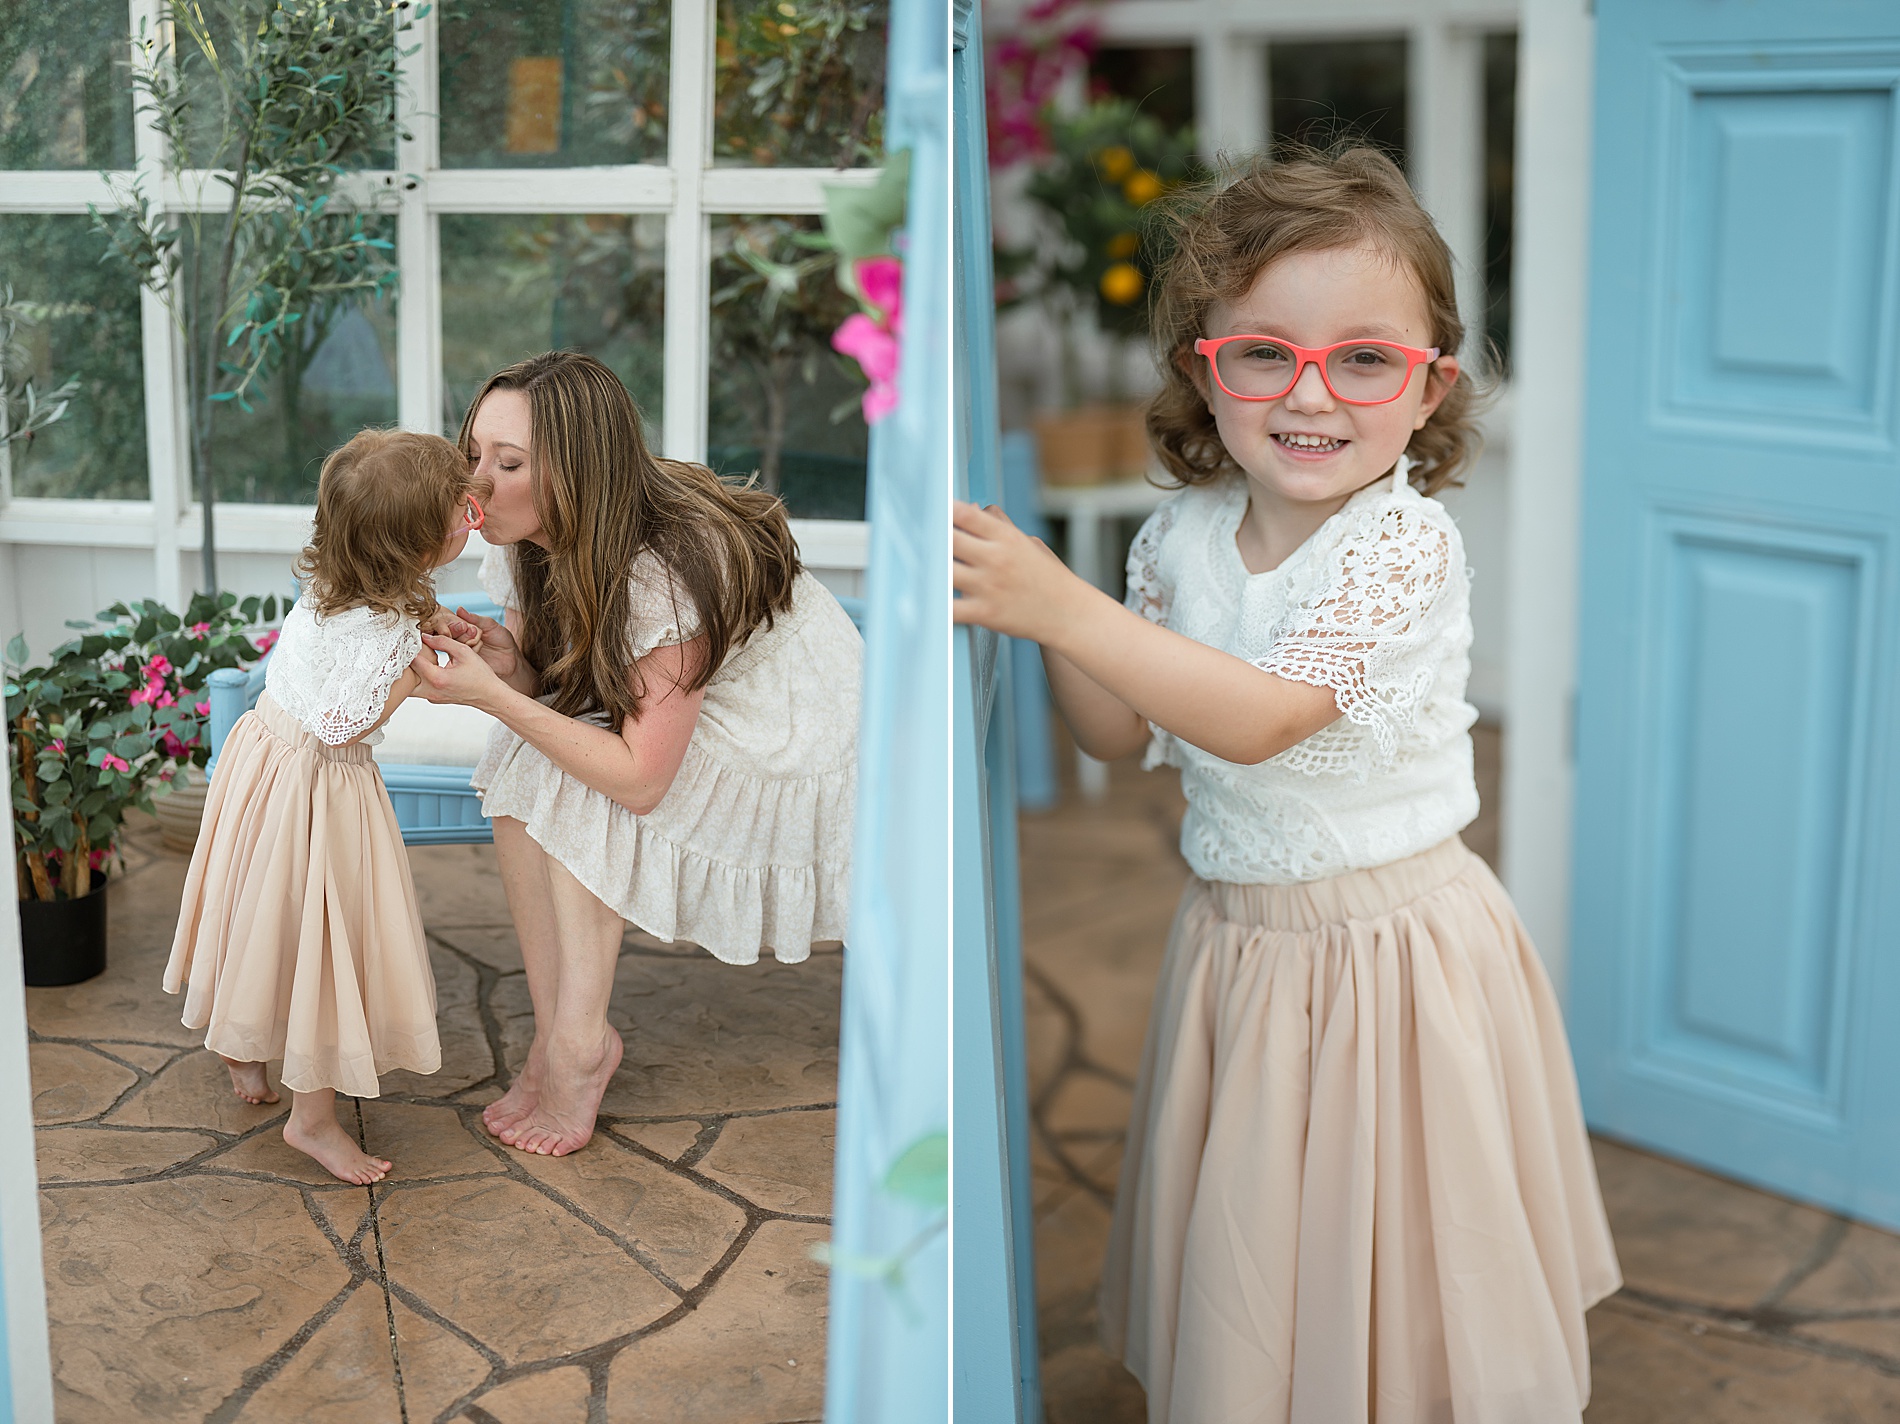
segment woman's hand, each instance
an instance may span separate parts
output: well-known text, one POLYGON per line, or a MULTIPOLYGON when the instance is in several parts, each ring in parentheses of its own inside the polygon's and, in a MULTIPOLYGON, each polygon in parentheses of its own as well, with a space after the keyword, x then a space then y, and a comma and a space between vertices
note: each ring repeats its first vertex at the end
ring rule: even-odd
POLYGON ((1020 531, 1000 509, 959 502, 953 506, 953 587, 960 596, 952 605, 954 622, 980 624, 1002 633, 1047 644, 1073 610, 1079 595, 1085 597, 1095 591, 1064 565, 1043 542, 1020 531))
POLYGON ((432 703, 451 703, 475 707, 493 714, 508 687, 485 655, 452 638, 426 632, 422 637, 425 650, 412 661, 411 668, 421 680, 415 694, 432 703), (447 654, 447 664, 438 664, 437 653, 447 654))

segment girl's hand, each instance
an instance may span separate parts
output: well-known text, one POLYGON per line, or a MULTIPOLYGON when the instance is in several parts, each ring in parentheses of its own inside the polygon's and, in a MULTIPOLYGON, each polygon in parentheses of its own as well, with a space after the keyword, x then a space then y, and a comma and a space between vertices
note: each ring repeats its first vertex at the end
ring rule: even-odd
POLYGON ((469 644, 501 680, 517 690, 533 695, 536 679, 515 638, 503 622, 457 607, 454 617, 464 621, 476 631, 477 640, 469 644))
POLYGON ((431 703, 451 703, 476 707, 492 713, 507 685, 484 656, 460 641, 433 633, 423 634, 424 651, 413 660, 411 667, 421 681, 415 693, 431 703), (447 664, 438 664, 437 653, 447 654, 447 664))
POLYGON ((1019 531, 1000 509, 959 502, 953 506, 953 587, 960 596, 952 605, 954 622, 979 624, 1009 635, 1045 643, 1062 624, 1077 595, 1095 591, 1064 565, 1043 542, 1019 531))
POLYGON ((421 630, 428 633, 452 638, 472 648, 479 649, 482 641, 482 630, 466 617, 438 608, 421 630))

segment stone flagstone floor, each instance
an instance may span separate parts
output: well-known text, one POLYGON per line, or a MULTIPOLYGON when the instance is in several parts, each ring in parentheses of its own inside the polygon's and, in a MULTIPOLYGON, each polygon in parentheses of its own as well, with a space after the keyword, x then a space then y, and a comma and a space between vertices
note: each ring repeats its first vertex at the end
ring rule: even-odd
POLYGON ((128 873, 111 892, 110 969, 87 985, 27 992, 58 1424, 205 1420, 252 1424, 790 1424, 822 1415, 826 1276, 810 1251, 828 1237, 841 953, 821 950, 802 966, 726 967, 697 949, 628 933, 619 962, 611 1017, 628 1042, 593 1144, 565 1159, 523 1156, 486 1137, 478 1115, 526 1052, 532 1014, 490 846, 438 846, 411 850, 438 986, 444 1062, 438 1075, 390 1074, 379 1101, 343 1100, 342 1118, 395 1172, 375 1189, 341 1185, 280 1140, 285 1105, 253 1108, 232 1096, 224 1069, 178 1021, 180 1001, 160 991, 185 865, 146 829, 131 836, 128 873))
MULTIPOLYGON (((1627 1285, 1589 1315, 1595 1388, 1585 1424, 1857 1424, 1900 1419, 1900 1238, 1598 1138, 1597 1163, 1627 1285)), ((1142 773, 1129 761, 1114 766, 1107 805, 1087 806, 1068 788, 1058 810, 1022 818, 1025 950, 1043 1383, 1047 1424, 1145 1424, 1140 1386, 1096 1344, 1094 1303, 1133 1079, 1164 942, 1186 870, 1174 847, 1183 803, 1173 773, 1142 773)), ((1487 807, 1497 803, 1498 733, 1478 729, 1479 790, 1487 807)), ((1473 849, 1494 860, 1497 824, 1489 813, 1465 835, 1473 849)))

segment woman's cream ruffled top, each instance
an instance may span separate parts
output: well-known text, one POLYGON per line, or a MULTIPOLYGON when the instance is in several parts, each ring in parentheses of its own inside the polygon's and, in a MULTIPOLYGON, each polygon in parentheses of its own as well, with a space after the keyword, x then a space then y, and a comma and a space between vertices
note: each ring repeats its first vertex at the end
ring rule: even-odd
POLYGON ((1342 714, 1338 721, 1265 763, 1233 764, 1155 728, 1145 764, 1179 767, 1189 806, 1181 830, 1181 853, 1202 879, 1245 884, 1291 885, 1391 863, 1436 846, 1471 822, 1478 812, 1469 730, 1477 714, 1464 698, 1470 667, 1469 578, 1459 531, 1444 506, 1405 484, 1403 459, 1397 473, 1360 490, 1276 569, 1250 575, 1235 538, 1248 505, 1248 486, 1242 477, 1187 488, 1164 503, 1143 525, 1128 560, 1128 605, 1149 619, 1289 680, 1332 689, 1342 714))
MULTIPOLYGON (((319 616, 306 595, 291 608, 267 665, 266 688, 277 703, 322 742, 333 746, 348 743, 380 719, 394 684, 424 647, 416 620, 363 607, 350 608, 328 616, 319 616)), ((380 729, 363 738, 363 745, 380 744, 383 734, 380 729)))
MULTIPOLYGON (((636 814, 569 776, 498 722, 473 777, 487 814, 521 819, 531 837, 623 918, 662 938, 694 941, 728 963, 754 963, 766 947, 782 962, 803 961, 813 942, 842 939, 847 925, 863 640, 837 600, 810 573, 799 573, 791 607, 731 652, 708 684, 692 738, 671 787, 650 814, 636 814)), ((631 640, 634 658, 699 636, 700 621, 693 599, 649 551, 638 556, 632 569, 631 640)), ((480 566, 483 588, 504 608, 517 606, 509 551, 491 547, 480 566)))

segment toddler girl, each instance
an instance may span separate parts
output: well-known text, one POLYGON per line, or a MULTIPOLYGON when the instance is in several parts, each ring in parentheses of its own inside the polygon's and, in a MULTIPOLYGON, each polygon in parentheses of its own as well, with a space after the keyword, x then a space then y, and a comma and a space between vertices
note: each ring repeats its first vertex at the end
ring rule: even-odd
POLYGON ((335 1117, 335 1094, 376 1097, 379 1073, 399 1069, 431 1074, 440 1066, 433 979, 403 841, 371 751, 383 722, 416 687, 422 627, 471 639, 475 630, 440 612, 432 595, 432 570, 456 558, 481 518, 467 461, 447 439, 399 431, 365 430, 328 457, 321 471, 313 536, 297 565, 304 593, 285 619, 257 706, 238 721, 223 745, 186 881, 164 988, 186 993, 183 1020, 227 1063, 237 1095, 252 1103, 277 1102, 263 1071, 268 1060, 283 1059, 282 1082, 293 1096, 284 1138, 346 1183, 381 1180, 392 1163, 363 1153, 335 1117))
POLYGON ((1147 420, 1164 464, 1184 488, 1148 520, 1130 553, 1127 609, 1093 590, 995 511, 960 506, 955 519, 957 618, 1041 642, 1056 702, 1084 751, 1178 766, 1188 803, 1180 845, 1192 871, 1167 948, 1139 1077, 1100 1301, 1104 1342, 1146 1386, 1152 1423, 1556 1424, 1579 1420, 1590 1389, 1584 1310, 1620 1285, 1559 1014, 1544 972, 1501 885, 1457 837, 1478 812, 1470 742, 1468 577, 1458 528, 1432 495, 1453 481, 1475 443, 1449 252, 1390 160, 1362 147, 1259 165, 1178 212, 1154 312, 1164 386, 1147 420))

